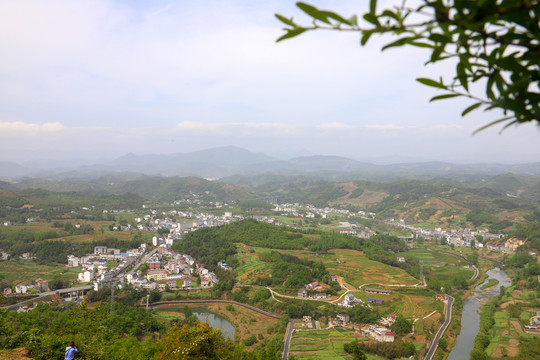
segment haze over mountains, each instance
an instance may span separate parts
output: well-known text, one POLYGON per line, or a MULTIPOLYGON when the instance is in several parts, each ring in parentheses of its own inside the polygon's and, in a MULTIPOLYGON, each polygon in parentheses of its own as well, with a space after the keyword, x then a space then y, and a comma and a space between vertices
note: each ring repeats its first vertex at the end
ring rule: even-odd
POLYGON ((298 157, 287 160, 280 160, 261 153, 256 153, 233 145, 186 153, 137 155, 130 153, 118 158, 88 165, 78 161, 56 165, 36 164, 20 164, 12 162, 0 162, 0 178, 7 181, 25 177, 36 177, 48 179, 78 179, 89 178, 111 174, 122 174, 123 179, 139 174, 165 176, 195 176, 212 179, 216 179, 238 175, 274 174, 285 175, 310 175, 326 179, 343 179, 350 178, 383 179, 412 178, 430 176, 463 175, 482 175, 491 176, 507 173, 512 173, 523 176, 540 175, 540 163, 516 164, 456 164, 441 162, 402 163, 383 165, 359 161, 344 157, 319 155, 298 157))

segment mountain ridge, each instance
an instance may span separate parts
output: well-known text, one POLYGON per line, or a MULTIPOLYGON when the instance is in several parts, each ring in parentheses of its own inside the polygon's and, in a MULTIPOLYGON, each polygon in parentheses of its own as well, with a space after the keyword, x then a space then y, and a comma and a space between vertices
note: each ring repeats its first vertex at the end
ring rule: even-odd
POLYGON ((412 178, 430 176, 444 176, 453 174, 464 175, 478 175, 493 176, 511 173, 521 176, 540 176, 540 162, 520 164, 500 164, 492 163, 460 164, 438 161, 385 164, 376 164, 335 155, 315 155, 295 157, 287 160, 281 160, 267 155, 261 152, 254 152, 235 146, 225 146, 184 153, 158 154, 146 154, 138 155, 131 152, 114 159, 90 165, 80 165, 75 161, 71 167, 65 166, 45 169, 25 166, 12 162, 0 162, 0 179, 8 181, 25 177, 55 178, 72 179, 94 174, 104 175, 124 173, 174 177, 179 176, 193 176, 211 179, 217 179, 237 175, 271 174, 304 175, 316 175, 329 179, 341 177, 351 179, 357 178, 382 179, 412 178))

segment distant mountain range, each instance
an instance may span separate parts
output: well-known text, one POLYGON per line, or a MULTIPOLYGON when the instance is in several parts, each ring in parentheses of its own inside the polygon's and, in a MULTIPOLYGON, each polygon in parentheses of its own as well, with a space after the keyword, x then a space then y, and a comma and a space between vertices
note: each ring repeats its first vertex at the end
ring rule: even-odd
POLYGON ((352 180, 356 179, 389 180, 404 178, 419 178, 454 175, 474 175, 495 176, 500 174, 511 173, 523 176, 533 176, 540 175, 540 163, 518 164, 456 164, 441 162, 406 163, 386 165, 379 165, 337 156, 326 156, 320 155, 300 157, 287 160, 278 160, 262 153, 255 153, 248 150, 232 146, 228 146, 187 153, 140 155, 130 153, 116 159, 91 165, 81 165, 77 162, 57 168, 38 168, 35 163, 26 165, 9 162, 0 162, 0 179, 10 181, 26 178, 38 178, 54 180, 87 179, 100 177, 110 174, 125 180, 136 179, 138 174, 161 176, 195 176, 210 179, 218 179, 235 175, 252 176, 259 174, 297 176, 309 176, 327 180, 352 180))

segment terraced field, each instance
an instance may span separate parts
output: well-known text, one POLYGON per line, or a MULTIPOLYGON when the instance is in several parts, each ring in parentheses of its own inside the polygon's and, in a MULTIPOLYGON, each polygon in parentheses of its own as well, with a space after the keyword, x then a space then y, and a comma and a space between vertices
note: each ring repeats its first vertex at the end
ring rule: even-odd
POLYGON ((67 266, 62 264, 57 264, 43 265, 33 261, 34 260, 16 260, 14 261, 4 261, 0 262, 0 272, 5 278, 7 280, 14 283, 15 285, 21 283, 28 283, 40 277, 48 281, 58 278, 71 281, 76 280, 81 268, 67 268, 67 266))
POLYGON ((412 259, 429 263, 459 264, 464 263, 463 260, 457 257, 443 253, 437 252, 422 248, 417 249, 413 249, 399 254, 407 259, 412 259))
MULTIPOLYGON (((322 330, 302 330, 294 333, 291 343, 290 354, 302 359, 326 360, 341 359, 352 359, 352 356, 346 353, 343 348, 345 344, 355 340, 367 340, 364 338, 360 338, 352 331, 341 329, 324 329, 322 330)), ((380 357, 369 355, 367 359, 374 360, 382 359, 380 357)))
POLYGON ((371 304, 372 308, 376 309, 382 312, 400 314, 407 318, 412 319, 422 318, 435 310, 442 314, 443 308, 443 303, 435 299, 434 295, 427 290, 421 289, 404 289, 385 287, 392 290, 392 295, 370 294, 363 291, 353 291, 352 293, 355 297, 365 301, 369 298, 376 298, 384 301, 384 304, 371 304))
POLYGON ((240 263, 240 266, 235 269, 239 275, 235 280, 238 281, 245 285, 251 284, 250 280, 255 279, 258 275, 262 275, 267 272, 269 267, 268 263, 263 262, 259 260, 259 253, 271 250, 267 249, 252 248, 247 246, 243 244, 237 244, 238 248, 237 249, 238 253, 237 256, 240 263))
POLYGON ((416 284, 420 281, 413 277, 401 269, 371 260, 364 256, 361 251, 342 249, 335 249, 326 254, 316 254, 308 251, 298 250, 287 250, 287 253, 302 258, 307 258, 313 261, 322 261, 327 268, 331 273, 343 276, 348 283, 358 288, 362 284, 376 283, 387 284, 399 284, 412 285, 416 284))

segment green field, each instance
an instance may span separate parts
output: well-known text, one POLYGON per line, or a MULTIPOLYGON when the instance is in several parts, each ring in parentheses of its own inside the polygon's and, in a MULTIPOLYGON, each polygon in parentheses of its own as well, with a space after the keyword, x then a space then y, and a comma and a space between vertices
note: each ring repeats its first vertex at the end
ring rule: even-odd
POLYGON ((427 269, 431 269, 438 279, 443 282, 450 281, 458 276, 463 276, 469 279, 473 275, 474 271, 473 269, 465 268, 458 266, 447 264, 442 266, 438 266, 434 265, 430 266, 425 265, 424 268, 427 269))
POLYGON ((414 249, 398 254, 408 259, 422 261, 428 263, 458 264, 465 263, 463 260, 455 256, 423 248, 417 248, 419 249, 414 249))
POLYGON ((15 260, 13 261, 4 261, 0 262, 0 273, 3 276, 14 285, 21 284, 19 283, 27 284, 35 280, 40 277, 48 281, 58 278, 64 280, 72 281, 77 279, 78 274, 80 271, 80 267, 74 268, 69 268, 64 264, 54 264, 42 265, 32 260, 15 260))
POLYGON ((260 261, 258 256, 261 252, 265 252, 270 251, 269 249, 255 248, 251 250, 252 252, 246 253, 245 247, 241 245, 238 245, 238 252, 237 257, 241 265, 235 269, 238 274, 236 281, 242 282, 242 284, 247 285, 251 284, 252 279, 256 278, 256 274, 263 272, 268 269, 270 264, 260 261))
POLYGON ((402 288, 395 288, 386 287, 385 289, 392 290, 392 295, 370 294, 363 291, 355 291, 351 292, 356 298, 361 299, 366 302, 366 298, 374 298, 383 300, 384 304, 371 304, 372 308, 384 313, 395 314, 400 314, 409 319, 414 319, 421 318, 429 314, 434 310, 442 314, 444 305, 441 301, 437 301, 432 292, 426 289, 402 288))
MULTIPOLYGON (((302 359, 327 360, 336 359, 352 359, 352 356, 346 353, 343 348, 345 344, 355 340, 362 341, 367 339, 361 338, 351 331, 342 329, 324 329, 322 330, 303 330, 295 332, 292 338, 289 354, 302 359)), ((373 360, 382 359, 379 357, 368 354, 368 359, 373 360)))
POLYGON ((520 344, 523 338, 539 340, 540 335, 531 334, 525 333, 522 325, 527 324, 530 316, 536 312, 530 311, 535 309, 534 302, 537 298, 535 291, 515 291, 515 285, 507 289, 506 294, 501 301, 497 310, 494 315, 495 324, 491 328, 489 333, 490 343, 486 349, 487 354, 497 358, 506 356, 511 357, 516 356, 520 354, 520 344), (514 306, 513 310, 510 310, 510 306, 514 306))
POLYGON ((416 284, 420 281, 413 277, 402 269, 371 260, 364 256, 360 251, 343 249, 335 249, 326 254, 319 254, 307 251, 299 250, 287 250, 286 253, 301 258, 307 258, 313 261, 322 261, 331 274, 343 276, 348 283, 358 288, 360 285, 373 283, 388 284, 395 284, 412 285, 416 284))

